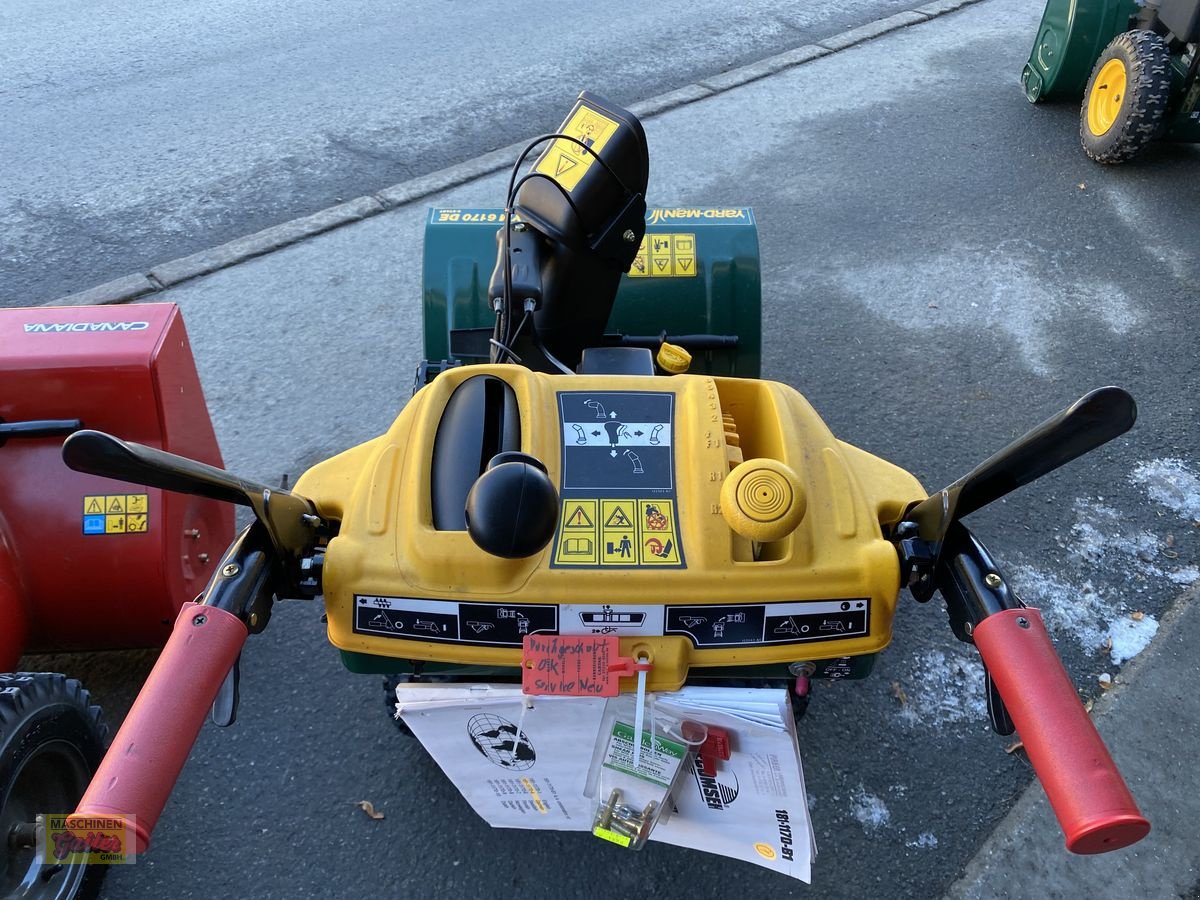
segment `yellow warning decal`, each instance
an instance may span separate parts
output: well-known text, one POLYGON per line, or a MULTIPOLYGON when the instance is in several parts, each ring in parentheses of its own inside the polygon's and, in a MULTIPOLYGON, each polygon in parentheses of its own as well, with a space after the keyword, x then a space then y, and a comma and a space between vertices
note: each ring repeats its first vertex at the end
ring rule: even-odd
POLYGON ((567 499, 563 501, 561 519, 562 525, 555 554, 555 565, 567 565, 596 566, 598 562, 597 546, 598 530, 596 525, 598 501, 594 499, 567 499))
POLYGON ((653 501, 639 500, 638 511, 640 530, 639 551, 639 563, 644 566, 667 565, 679 565, 680 561, 673 501, 653 501))
POLYGON ((636 505, 634 500, 602 500, 601 505, 601 513, 603 525, 601 531, 601 565, 637 565, 637 538, 635 522, 636 512, 636 505))
POLYGON ((663 234, 647 233, 644 237, 629 272, 629 277, 695 277, 697 265, 696 260, 696 239, 694 233, 674 234, 663 234))
POLYGON ((148 494, 119 494, 115 495, 84 495, 82 503, 82 530, 84 535, 143 533, 148 532, 148 494))
MULTIPOLYGON (((559 138, 542 154, 533 170, 552 177, 564 188, 569 191, 573 190, 594 162, 594 155, 572 141, 559 138)), ((561 132, 579 140, 598 154, 618 128, 617 122, 582 104, 574 113, 561 132)))
POLYGON ((609 567, 682 566, 674 500, 568 498, 563 500, 561 521, 554 561, 555 566, 609 567))
POLYGON ((596 507, 596 500, 574 500, 564 503, 564 513, 563 526, 565 530, 591 530, 595 529, 596 507))

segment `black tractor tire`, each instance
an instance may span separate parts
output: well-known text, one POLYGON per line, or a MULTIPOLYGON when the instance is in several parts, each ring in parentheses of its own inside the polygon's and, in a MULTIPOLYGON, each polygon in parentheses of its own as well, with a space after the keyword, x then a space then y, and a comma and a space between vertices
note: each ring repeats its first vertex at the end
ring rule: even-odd
POLYGON ((1123 33, 1114 38, 1098 59, 1087 84, 1081 109, 1080 134, 1084 149, 1093 160, 1107 164, 1121 163, 1135 156, 1160 134, 1170 94, 1171 76, 1170 54, 1164 40, 1153 31, 1137 30, 1123 33))
POLYGON ((99 706, 91 705, 89 695, 77 680, 50 673, 0 673, 0 896, 28 898, 94 898, 108 865, 43 865, 29 843, 27 827, 38 814, 71 814, 104 755, 107 732, 99 706))

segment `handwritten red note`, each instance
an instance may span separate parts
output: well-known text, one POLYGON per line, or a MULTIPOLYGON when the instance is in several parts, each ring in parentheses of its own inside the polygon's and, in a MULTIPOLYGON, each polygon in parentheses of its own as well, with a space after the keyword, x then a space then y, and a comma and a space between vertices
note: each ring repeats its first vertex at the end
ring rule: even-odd
POLYGON ((650 667, 619 656, 619 639, 615 636, 568 636, 535 634, 525 636, 523 643, 522 672, 523 693, 540 695, 615 697, 619 694, 619 678, 636 674, 637 669, 650 667))

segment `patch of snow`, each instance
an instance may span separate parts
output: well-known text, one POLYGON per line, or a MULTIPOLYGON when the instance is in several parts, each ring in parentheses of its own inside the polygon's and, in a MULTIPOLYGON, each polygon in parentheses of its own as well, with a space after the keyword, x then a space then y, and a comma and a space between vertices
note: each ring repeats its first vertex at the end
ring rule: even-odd
POLYGON ((1200 521, 1200 476, 1191 470, 1183 460, 1176 458, 1163 458, 1137 465, 1131 476, 1132 481, 1145 489, 1152 499, 1192 521, 1200 521))
POLYGON ((1026 566, 1015 569, 1012 580, 1020 596, 1030 605, 1039 609, 1049 631, 1059 636, 1072 636, 1086 652, 1094 653, 1104 645, 1108 637, 1107 619, 1115 610, 1116 605, 1104 600, 1089 580, 1079 587, 1056 576, 1026 566))
POLYGON ((906 846, 913 848, 930 849, 938 847, 938 841, 935 835, 930 832, 923 832, 914 840, 906 842, 906 846))
POLYGON ((1126 617, 1113 623, 1110 627, 1109 636, 1112 642, 1110 657, 1113 664, 1118 665, 1135 656, 1146 648, 1158 630, 1160 624, 1152 615, 1146 615, 1139 620, 1126 617))
POLYGON ((986 704, 984 671, 976 650, 955 648, 950 650, 934 649, 912 656, 911 678, 903 682, 907 701, 900 709, 900 719, 910 725, 940 726, 963 721, 979 721, 986 713, 986 704))
POLYGON ((1111 662, 1118 665, 1134 657, 1146 647, 1158 629, 1158 621, 1150 614, 1137 621, 1125 614, 1125 605, 1107 602, 1089 582, 1076 586, 1056 576, 1040 572, 1030 567, 1022 567, 1014 571, 1014 580, 1019 592, 1029 604, 1039 609, 1049 631, 1059 637, 1072 637, 1087 653, 1096 653, 1109 644, 1111 662))
POLYGON ((1141 322, 1142 313, 1136 302, 1115 283, 1096 279, 1076 279, 1069 291, 1046 294, 1044 269, 1061 265, 1056 253, 1026 239, 1011 239, 990 247, 973 244, 949 247, 936 255, 914 258, 910 254, 893 260, 867 259, 848 260, 839 277, 843 289, 858 298, 869 310, 905 329, 943 332, 948 329, 986 329, 989 334, 1005 335, 1013 341, 1029 369, 1040 375, 1052 374, 1052 361, 1072 330, 1071 324, 1083 315, 1094 317, 1118 335, 1130 332, 1141 322))
POLYGON ((1120 513, 1112 507, 1087 500, 1078 500, 1075 505, 1076 522, 1071 531, 1073 541, 1070 547, 1072 553, 1092 563, 1096 563, 1115 554, 1143 563, 1151 563, 1159 553, 1161 540, 1149 531, 1121 532, 1122 518, 1120 513))
POLYGON ((1200 567, 1192 566, 1182 568, 1166 573, 1167 578, 1176 584, 1188 586, 1200 580, 1200 567))
POLYGON ((887 825, 890 821, 890 812, 881 798, 866 791, 861 784, 851 794, 851 811, 867 833, 874 832, 887 825))

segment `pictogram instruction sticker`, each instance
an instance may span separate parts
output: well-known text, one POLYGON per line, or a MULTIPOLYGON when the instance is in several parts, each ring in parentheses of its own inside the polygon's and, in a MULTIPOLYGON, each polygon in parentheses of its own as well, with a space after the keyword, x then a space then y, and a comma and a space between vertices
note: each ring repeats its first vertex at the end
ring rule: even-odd
POLYGON ((148 494, 132 494, 84 495, 82 505, 82 534, 87 535, 113 535, 147 533, 149 528, 148 494))
POLYGON ((594 566, 598 564, 598 530, 597 525, 598 499, 564 499, 562 505, 560 534, 555 553, 555 565, 564 566, 594 566))
POLYGON ((696 277, 696 237, 694 233, 657 233, 647 232, 641 243, 629 272, 629 277, 696 277))
POLYGON ((535 166, 534 171, 550 176, 568 191, 572 191, 593 164, 595 158, 593 154, 601 151, 618 128, 617 122, 584 105, 580 105, 563 128, 562 133, 577 139, 589 148, 591 152, 573 141, 557 138, 542 155, 535 166))

